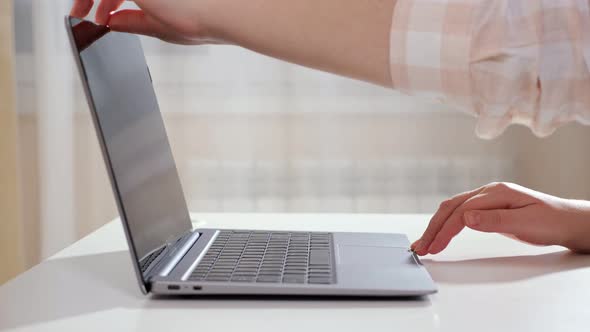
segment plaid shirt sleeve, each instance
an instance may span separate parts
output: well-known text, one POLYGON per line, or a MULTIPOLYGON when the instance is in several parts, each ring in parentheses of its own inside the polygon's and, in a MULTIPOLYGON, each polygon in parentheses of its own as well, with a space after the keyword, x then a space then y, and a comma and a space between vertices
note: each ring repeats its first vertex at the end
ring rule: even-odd
POLYGON ((537 136, 548 136, 560 125, 572 121, 590 124, 590 27, 589 0, 398 0, 394 11, 391 32, 390 68, 394 88, 406 93, 429 98, 451 104, 478 117, 476 132, 480 137, 491 138, 498 136, 513 122, 529 126, 537 136))

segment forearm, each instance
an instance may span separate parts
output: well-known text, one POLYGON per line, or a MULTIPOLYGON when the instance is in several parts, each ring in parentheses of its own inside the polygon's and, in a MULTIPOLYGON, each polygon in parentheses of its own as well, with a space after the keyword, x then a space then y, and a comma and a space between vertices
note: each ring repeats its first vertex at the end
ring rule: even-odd
POLYGON ((293 0, 216 0, 208 7, 202 18, 209 27, 209 32, 217 39, 244 47, 260 53, 301 65, 386 86, 391 86, 389 66, 389 37, 393 8, 396 0, 293 0))

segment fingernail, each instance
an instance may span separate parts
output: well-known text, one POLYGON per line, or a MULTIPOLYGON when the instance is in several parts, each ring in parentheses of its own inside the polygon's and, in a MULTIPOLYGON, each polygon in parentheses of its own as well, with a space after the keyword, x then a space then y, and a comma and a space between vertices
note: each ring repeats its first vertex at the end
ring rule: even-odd
POLYGON ((415 241, 413 244, 412 242, 411 249, 416 250, 419 245, 420 245, 421 241, 419 240, 415 241))
POLYGON ((476 212, 466 212, 464 216, 465 217, 465 221, 468 226, 473 227, 479 225, 480 221, 480 214, 476 212))

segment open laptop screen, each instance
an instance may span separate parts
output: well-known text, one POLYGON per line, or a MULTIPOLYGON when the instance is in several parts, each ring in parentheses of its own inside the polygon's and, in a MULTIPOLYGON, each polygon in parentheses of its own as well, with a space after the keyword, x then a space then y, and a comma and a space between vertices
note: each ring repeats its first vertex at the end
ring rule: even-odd
POLYGON ((71 35, 79 56, 83 79, 101 145, 123 222, 127 223, 127 231, 137 256, 140 260, 166 242, 176 239, 192 229, 186 204, 174 161, 139 38, 133 35, 108 31, 106 27, 70 18, 71 35))

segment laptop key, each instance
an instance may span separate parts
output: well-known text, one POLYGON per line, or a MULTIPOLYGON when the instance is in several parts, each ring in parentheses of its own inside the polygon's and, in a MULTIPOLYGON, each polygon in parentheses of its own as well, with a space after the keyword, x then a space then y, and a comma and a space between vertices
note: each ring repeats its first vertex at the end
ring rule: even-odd
POLYGON ((231 278, 231 281, 238 282, 252 282, 256 281, 256 277, 254 275, 253 277, 247 276, 235 276, 231 278))
POLYGON ((313 284, 330 284, 331 282, 332 281, 328 278, 309 278, 308 281, 308 283, 313 284))
POLYGON ((296 283, 301 284, 305 283, 305 278, 288 277, 284 277, 282 281, 285 283, 296 283))
POLYGON ((280 282, 281 281, 281 277, 267 276, 261 276, 256 279, 256 282, 276 283, 280 282))

